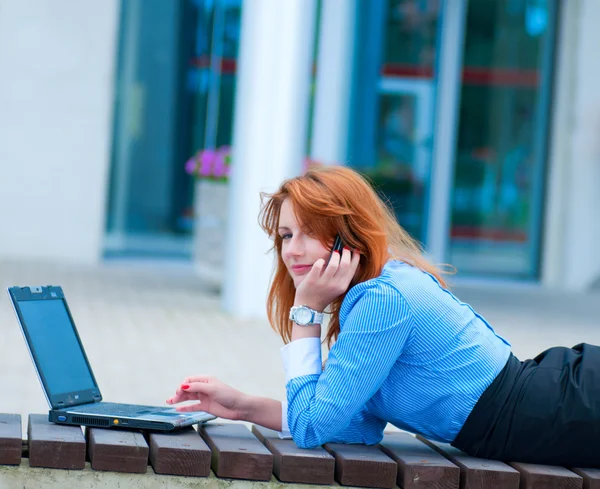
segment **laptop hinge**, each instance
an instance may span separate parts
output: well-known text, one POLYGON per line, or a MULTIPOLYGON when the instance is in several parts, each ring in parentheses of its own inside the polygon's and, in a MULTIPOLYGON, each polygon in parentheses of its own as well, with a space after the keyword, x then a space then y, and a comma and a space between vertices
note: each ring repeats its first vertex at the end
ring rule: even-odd
POLYGON ((69 409, 80 405, 84 405, 98 402, 102 401, 102 397, 99 393, 98 395, 89 396, 84 399, 80 399, 76 402, 71 402, 67 403, 64 401, 56 401, 51 404, 53 409, 69 409))

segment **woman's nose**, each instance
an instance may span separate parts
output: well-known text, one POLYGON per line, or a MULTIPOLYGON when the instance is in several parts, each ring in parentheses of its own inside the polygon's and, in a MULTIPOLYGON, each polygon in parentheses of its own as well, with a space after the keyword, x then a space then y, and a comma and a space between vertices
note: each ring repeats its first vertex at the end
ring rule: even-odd
POLYGON ((301 254, 302 252, 302 243, 297 239, 293 238, 288 241, 288 243, 286 249, 286 254, 288 254, 288 256, 296 256, 301 254))

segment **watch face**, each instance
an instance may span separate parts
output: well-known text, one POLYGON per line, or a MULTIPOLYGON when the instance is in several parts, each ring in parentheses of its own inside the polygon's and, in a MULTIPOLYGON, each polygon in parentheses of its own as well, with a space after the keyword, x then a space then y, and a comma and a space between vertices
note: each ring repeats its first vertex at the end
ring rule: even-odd
POLYGON ((309 324, 312 318, 312 314, 310 310, 309 309, 304 307, 301 307, 295 311, 295 320, 298 324, 303 325, 309 324))

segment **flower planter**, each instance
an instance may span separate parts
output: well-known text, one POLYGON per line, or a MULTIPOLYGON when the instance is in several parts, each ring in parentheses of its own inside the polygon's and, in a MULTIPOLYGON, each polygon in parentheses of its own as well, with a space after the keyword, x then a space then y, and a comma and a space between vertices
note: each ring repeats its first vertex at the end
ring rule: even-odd
POLYGON ((199 276, 210 285, 220 289, 223 279, 226 231, 228 214, 228 198, 229 188, 228 183, 201 179, 196 182, 194 204, 195 223, 194 228, 193 255, 194 268, 199 276))

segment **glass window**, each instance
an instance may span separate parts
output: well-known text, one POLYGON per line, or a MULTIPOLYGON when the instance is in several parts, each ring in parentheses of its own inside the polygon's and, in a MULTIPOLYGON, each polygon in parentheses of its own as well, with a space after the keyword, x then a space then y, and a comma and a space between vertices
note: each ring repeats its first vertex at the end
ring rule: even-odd
POLYGON ((436 58, 436 46, 438 25, 440 14, 440 0, 388 0, 387 12, 384 62, 389 65, 384 67, 384 71, 391 75, 396 70, 404 68, 404 73, 421 71, 431 76, 436 58))
POLYGON ((351 132, 358 135, 350 140, 350 165, 367 175, 374 183, 376 188, 392 206, 400 224, 416 239, 423 240, 427 208, 427 191, 430 183, 433 130, 433 116, 435 89, 435 71, 438 31, 442 3, 438 0, 390 0, 386 1, 359 2, 359 23, 357 35, 357 67, 353 102, 354 110, 351 132))
POLYGON ((115 116, 109 202, 108 206, 106 254, 149 254, 190 256, 193 224, 194 179, 185 172, 185 162, 200 149, 231 144, 236 64, 240 26, 241 0, 185 0, 165 2, 161 0, 124 0, 122 4, 116 94, 115 116))
POLYGON ((467 17, 454 180, 451 207, 450 261, 463 273, 535 278, 539 274, 540 232, 552 69, 555 7, 554 0, 469 0, 467 17))

